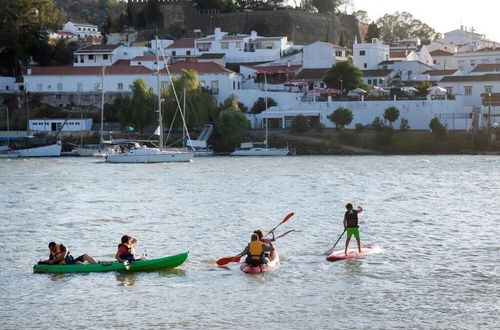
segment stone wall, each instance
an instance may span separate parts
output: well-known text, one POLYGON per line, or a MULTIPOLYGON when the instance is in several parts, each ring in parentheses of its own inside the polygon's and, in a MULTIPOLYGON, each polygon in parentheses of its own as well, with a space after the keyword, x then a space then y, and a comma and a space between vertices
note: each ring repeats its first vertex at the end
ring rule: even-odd
MULTIPOLYGON (((355 36, 362 41, 366 32, 366 27, 358 22, 352 15, 345 15, 333 16, 291 9, 284 9, 264 11, 251 11, 228 13, 220 13, 216 11, 199 11, 188 1, 159 0, 160 11, 164 18, 163 26, 167 28, 174 25, 186 31, 186 36, 190 36, 195 29, 200 29, 204 35, 213 34, 214 28, 219 27, 225 32, 249 34, 254 29, 260 36, 287 36, 288 40, 298 44, 308 44, 319 40, 338 44, 343 34, 344 44, 347 48, 352 45, 355 36)), ((134 17, 144 9, 146 1, 136 0, 128 0, 134 17)))

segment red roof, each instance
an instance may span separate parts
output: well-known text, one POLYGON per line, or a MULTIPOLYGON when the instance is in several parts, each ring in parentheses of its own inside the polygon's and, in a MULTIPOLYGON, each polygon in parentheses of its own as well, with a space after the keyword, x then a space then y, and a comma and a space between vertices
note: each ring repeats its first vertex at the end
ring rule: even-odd
MULTIPOLYGON (((91 66, 87 67, 83 66, 79 67, 71 66, 55 66, 51 67, 32 67, 32 71, 31 75, 102 75, 102 68, 98 66, 91 66)), ((151 74, 153 71, 143 66, 132 66, 115 65, 111 66, 107 66, 105 70, 105 75, 116 75, 139 74, 151 74)))
POLYGON ((111 52, 115 49, 119 47, 121 45, 92 45, 85 47, 77 50, 77 51, 74 52, 75 54, 80 53, 89 53, 102 52, 106 52, 110 53, 111 52))
POLYGON ((439 49, 436 50, 430 52, 431 57, 432 56, 452 56, 455 54, 453 53, 439 49))
POLYGON ((429 70, 423 73, 428 74, 430 75, 428 76, 445 76, 454 74, 457 70, 455 69, 451 69, 447 70, 429 70))
POLYGON ((186 48, 194 48, 195 46, 195 38, 182 38, 175 41, 174 42, 174 43, 168 46, 167 49, 186 48))
POLYGON ((271 66, 248 66, 248 68, 264 73, 265 72, 269 73, 284 72, 293 72, 297 70, 303 66, 299 65, 289 65, 291 66, 285 65, 275 65, 271 66))
POLYGON ((474 72, 495 72, 500 71, 500 63, 492 63, 490 64, 479 64, 471 71, 474 72))
POLYGON ((132 61, 156 61, 157 59, 157 57, 155 56, 137 56, 133 58, 132 61))
MULTIPOLYGON (((179 74, 183 69, 188 70, 192 70, 197 72, 201 74, 204 73, 221 73, 230 74, 235 72, 228 69, 214 62, 203 62, 199 63, 195 62, 196 63, 186 62, 179 62, 168 66, 170 73, 175 74, 179 74)), ((161 70, 161 72, 166 73, 167 69, 166 68, 161 70)))
POLYGON ((390 53, 390 58, 406 58, 406 56, 412 51, 410 50, 391 50, 390 53))

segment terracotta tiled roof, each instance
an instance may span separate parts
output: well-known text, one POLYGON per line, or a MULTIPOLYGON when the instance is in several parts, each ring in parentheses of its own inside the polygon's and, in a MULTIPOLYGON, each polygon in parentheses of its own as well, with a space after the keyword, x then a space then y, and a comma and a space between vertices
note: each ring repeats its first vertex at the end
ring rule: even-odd
POLYGON ((392 58, 406 58, 406 56, 413 50, 391 50, 390 53, 389 57, 392 58))
POLYGON ((157 57, 155 56, 137 56, 133 58, 132 61, 156 61, 157 59, 157 57))
POLYGON ((196 39, 194 38, 182 38, 175 41, 174 42, 174 43, 168 46, 167 49, 190 48, 194 48, 195 47, 195 43, 194 43, 196 39))
POLYGON ((430 54, 432 56, 452 56, 455 54, 444 50, 438 49, 437 50, 431 51, 430 54))
POLYGON ((383 61, 378 64, 379 65, 385 65, 394 64, 396 62, 401 62, 401 60, 385 60, 387 61, 383 61))
POLYGON ((455 69, 452 69, 448 70, 429 70, 424 72, 425 74, 429 74, 429 76, 445 76, 454 74, 457 70, 455 69))
MULTIPOLYGON (((192 70, 198 72, 199 74, 216 73, 232 74, 234 71, 228 69, 216 63, 212 62, 193 63, 189 62, 179 62, 168 66, 170 73, 175 74, 181 73, 182 69, 188 70, 192 70)), ((168 69, 164 68, 166 69, 161 70, 162 73, 166 73, 168 69)))
POLYGON ((288 71, 293 72, 297 70, 303 66, 299 65, 289 65, 291 66, 285 65, 274 65, 270 66, 246 66, 249 68, 258 71, 288 71))
POLYGON ((86 22, 82 20, 70 20, 69 22, 73 23, 74 24, 83 25, 96 27, 96 25, 86 22))
POLYGON ((500 63, 494 63, 492 64, 479 64, 471 71, 474 72, 493 72, 500 71, 500 63))
POLYGON ((74 54, 86 53, 90 53, 103 52, 110 53, 115 49, 121 46, 119 45, 92 45, 80 49, 74 52, 74 54))
POLYGON ((447 76, 443 77, 440 82, 482 82, 487 81, 496 82, 500 82, 500 74, 487 74, 483 75, 465 75, 447 76))
POLYGON ((385 77, 389 75, 392 71, 393 70, 388 70, 382 69, 380 70, 362 70, 363 76, 366 77, 385 77))
MULTIPOLYGON (((97 66, 87 67, 63 66, 54 66, 52 67, 32 67, 32 75, 98 75, 102 75, 102 68, 97 66)), ((137 74, 151 74, 153 71, 143 66, 128 66, 114 65, 106 67, 105 74, 108 75, 114 75, 137 74)))
POLYGON ((304 69, 299 72, 292 80, 293 81, 322 81, 326 73, 329 69, 330 68, 313 68, 311 69, 304 69))

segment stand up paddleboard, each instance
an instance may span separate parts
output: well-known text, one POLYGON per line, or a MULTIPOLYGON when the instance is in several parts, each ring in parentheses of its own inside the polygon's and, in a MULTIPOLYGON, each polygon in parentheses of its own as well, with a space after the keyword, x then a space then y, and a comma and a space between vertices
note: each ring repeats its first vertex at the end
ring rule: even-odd
POLYGON ((333 261, 337 261, 341 260, 361 258, 367 255, 375 253, 381 250, 377 247, 373 245, 362 245, 361 249, 361 253, 359 253, 357 247, 348 249, 348 253, 349 254, 345 255, 344 250, 335 251, 326 257, 326 260, 333 262, 333 261))

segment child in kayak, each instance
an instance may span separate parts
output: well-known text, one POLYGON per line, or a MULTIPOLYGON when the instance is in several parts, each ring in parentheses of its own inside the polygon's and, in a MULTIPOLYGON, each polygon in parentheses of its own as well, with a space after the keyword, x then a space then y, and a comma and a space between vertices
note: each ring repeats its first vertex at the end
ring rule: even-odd
POLYGON ((265 252, 265 255, 268 260, 272 260, 273 259, 274 249, 272 242, 276 241, 275 240, 275 236, 274 231, 271 231, 272 237, 271 239, 265 239, 264 236, 264 232, 262 229, 258 229, 252 232, 256 234, 259 236, 259 241, 271 247, 273 247, 273 250, 269 252, 265 252))
POLYGON ((132 262, 136 260, 142 260, 147 257, 143 256, 136 258, 135 245, 138 241, 138 238, 128 235, 123 235, 121 239, 121 243, 118 245, 118 249, 116 254, 115 259, 120 262, 126 262, 124 261, 132 262))
POLYGON ((84 254, 76 258, 75 258, 68 252, 66 247, 62 244, 58 244, 54 242, 50 242, 48 246, 49 250, 49 259, 44 261, 40 261, 39 264, 63 265, 68 264, 77 264, 82 263, 85 261, 92 264, 98 263, 91 257, 87 254, 84 254))
POLYGON ((239 255, 240 256, 247 255, 245 262, 248 264, 255 266, 269 262, 269 259, 265 257, 265 253, 273 251, 275 249, 272 246, 265 244, 259 240, 259 236, 256 232, 251 235, 251 240, 245 248, 239 255))

